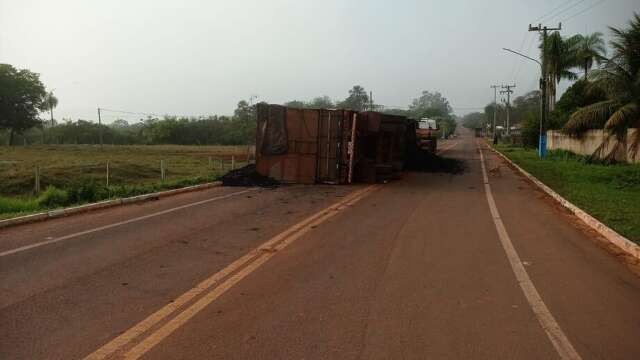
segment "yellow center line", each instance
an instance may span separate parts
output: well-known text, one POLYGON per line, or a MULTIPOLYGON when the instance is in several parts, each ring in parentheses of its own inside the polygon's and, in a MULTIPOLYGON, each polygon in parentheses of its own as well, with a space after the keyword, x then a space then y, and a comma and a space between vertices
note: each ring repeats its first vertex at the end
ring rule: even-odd
POLYGON ((89 360, 104 359, 123 349, 129 343, 165 319, 181 307, 203 293, 209 291, 205 296, 181 312, 168 322, 150 335, 126 354, 126 358, 136 358, 141 356, 210 303, 216 299, 234 285, 263 264, 274 255, 278 250, 282 249, 306 233, 314 227, 332 217, 339 211, 353 204, 363 198, 372 191, 377 189, 380 185, 372 185, 348 195, 342 200, 307 218, 274 237, 230 264, 225 268, 214 274, 183 294, 172 303, 168 304, 92 353, 84 358, 89 360), (223 283, 219 282, 227 278, 223 283))

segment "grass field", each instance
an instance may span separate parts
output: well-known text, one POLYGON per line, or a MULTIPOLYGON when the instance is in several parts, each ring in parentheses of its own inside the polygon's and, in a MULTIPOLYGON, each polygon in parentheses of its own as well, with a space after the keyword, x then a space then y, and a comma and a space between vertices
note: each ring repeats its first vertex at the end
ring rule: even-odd
POLYGON ((522 148, 503 145, 499 145, 495 147, 510 159, 568 200, 629 239, 640 244, 640 165, 620 164, 612 165, 590 164, 582 157, 563 151, 550 152, 544 161, 538 158, 536 150, 527 150, 522 148))
POLYGON ((44 145, 40 146, 0 146, 0 219, 53 207, 57 201, 50 200, 60 197, 59 193, 44 191, 50 186, 68 192, 65 204, 95 201, 108 197, 133 195, 210 181, 227 172, 231 167, 232 157, 236 167, 244 166, 247 162, 248 146, 189 146, 167 145, 131 146, 106 145, 102 148, 91 145, 44 145), (40 195, 34 192, 36 167, 39 167, 41 191, 40 195), (160 163, 163 159, 167 178, 161 182, 160 163), (109 188, 106 188, 107 172, 107 162, 109 162, 109 188))
POLYGON ((9 147, 0 147, 0 196, 30 195, 33 191, 36 165, 40 168, 42 190, 51 184, 59 188, 65 188, 89 181, 106 184, 106 165, 109 161, 110 185, 128 185, 152 183, 160 181, 160 161, 164 159, 168 180, 179 180, 222 173, 218 159, 224 159, 226 171, 231 166, 231 157, 235 156, 237 163, 246 162, 247 154, 247 146, 181 146, 177 145, 119 146, 105 145, 102 150, 98 146, 86 145, 62 145, 48 146, 9 147), (215 170, 209 166, 209 156, 214 159, 215 170))

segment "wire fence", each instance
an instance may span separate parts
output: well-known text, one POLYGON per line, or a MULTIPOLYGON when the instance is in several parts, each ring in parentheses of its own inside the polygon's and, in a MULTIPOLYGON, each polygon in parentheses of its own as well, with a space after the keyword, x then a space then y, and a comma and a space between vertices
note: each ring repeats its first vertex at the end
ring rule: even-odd
POLYGON ((141 186, 156 184, 164 184, 188 181, 199 182, 211 181, 231 170, 243 167, 256 161, 252 155, 222 155, 220 156, 170 156, 158 159, 137 159, 133 160, 111 159, 96 161, 79 161, 51 164, 36 162, 25 163, 8 161, 0 161, 0 176, 3 180, 0 186, 0 195, 10 196, 31 194, 36 196, 50 186, 62 189, 76 187, 88 184, 107 188, 112 187, 141 186))

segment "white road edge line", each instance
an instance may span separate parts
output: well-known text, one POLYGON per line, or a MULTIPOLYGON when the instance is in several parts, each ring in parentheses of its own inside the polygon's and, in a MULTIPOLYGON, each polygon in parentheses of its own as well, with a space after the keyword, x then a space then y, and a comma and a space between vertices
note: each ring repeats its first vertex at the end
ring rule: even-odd
POLYGON ((515 163, 502 153, 494 149, 490 148, 490 150, 497 154, 505 161, 512 166, 539 188, 561 205, 570 211, 587 225, 596 231, 609 242, 616 246, 626 253, 635 258, 640 260, 640 246, 617 232, 598 220, 588 213, 566 199, 546 185, 534 176, 515 163))
POLYGON ((162 215, 170 213, 187 208, 200 205, 211 202, 224 199, 249 192, 258 190, 258 188, 251 188, 248 189, 216 197, 200 201, 179 206, 139 217, 126 220, 95 228, 67 235, 45 241, 40 242, 5 251, 0 253, 0 257, 11 255, 39 247, 55 243, 93 233, 124 225, 162 215))
POLYGON ((542 299, 527 273, 521 260, 515 249, 504 224, 502 221, 494 199, 492 193, 487 174, 482 148, 477 146, 479 151, 485 192, 494 224, 496 228, 500 241, 508 259, 517 281, 523 292, 530 306, 561 359, 567 359, 578 360, 582 359, 560 327, 542 299))

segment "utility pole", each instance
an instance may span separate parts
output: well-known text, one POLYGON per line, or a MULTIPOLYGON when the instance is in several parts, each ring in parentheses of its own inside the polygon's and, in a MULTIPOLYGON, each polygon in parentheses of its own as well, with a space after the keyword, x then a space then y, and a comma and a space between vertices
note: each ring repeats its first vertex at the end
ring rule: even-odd
POLYGON ((495 136, 496 127, 497 109, 497 89, 501 86, 497 85, 491 85, 490 87, 494 89, 494 100, 493 119, 493 135, 495 136))
POLYGON ((369 99, 370 105, 370 111, 374 111, 374 104, 373 102, 372 91, 370 91, 369 99))
MULTIPOLYGON (((255 139, 251 139, 249 136, 250 132, 249 127, 249 116, 255 117, 254 118, 257 125, 257 104, 255 110, 253 107, 253 101, 258 99, 260 97, 259 96, 255 94, 251 94, 249 100, 250 107, 250 111, 245 121, 245 129, 247 140, 246 138, 247 144, 247 157, 249 158, 251 150, 251 144, 254 143, 255 145, 255 139)), ((257 153, 257 148, 256 151, 257 153)))
POLYGON ((100 146, 102 149, 103 141, 102 131, 101 122, 101 110, 100 108, 96 109, 98 110, 99 130, 99 138, 100 146))
POLYGON ((502 88, 507 90, 501 90, 500 93, 502 94, 506 93, 507 95, 506 108, 506 132, 507 136, 510 136, 510 96, 513 91, 511 89, 516 87, 515 83, 514 85, 502 85, 502 88))
POLYGON ((539 143, 539 157, 544 158, 546 154, 546 122, 548 110, 547 97, 546 90, 547 92, 547 80, 548 82, 546 71, 547 66, 545 53, 547 36, 548 31, 561 31, 561 24, 560 22, 557 28, 552 28, 545 26, 544 27, 540 24, 534 27, 529 24, 529 31, 542 32, 543 38, 543 42, 542 46, 543 50, 542 56, 540 85, 541 93, 541 111, 539 143))
MULTIPOLYGON (((48 95, 49 95, 49 103, 50 117, 51 127, 50 132, 50 136, 53 131, 54 125, 53 109, 52 98, 52 91, 50 91, 48 95)), ((45 141, 45 129, 44 122, 43 120, 42 137, 42 142, 44 145, 45 141)))
POLYGON ((52 129, 54 125, 53 108, 53 105, 51 101, 52 97, 52 92, 49 92, 49 97, 50 115, 51 125, 52 129))

